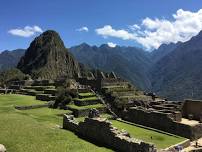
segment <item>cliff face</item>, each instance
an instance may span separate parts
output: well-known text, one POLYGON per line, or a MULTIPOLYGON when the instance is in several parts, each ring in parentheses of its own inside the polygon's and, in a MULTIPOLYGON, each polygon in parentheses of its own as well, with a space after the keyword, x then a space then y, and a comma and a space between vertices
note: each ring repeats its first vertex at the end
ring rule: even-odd
POLYGON ((17 68, 21 70, 23 72, 30 75, 35 78, 50 79, 54 79, 63 76, 73 77, 79 75, 80 73, 79 63, 75 60, 71 53, 69 53, 60 37, 59 34, 54 31, 49 30, 43 33, 32 42, 29 47, 26 51, 25 54, 20 60, 17 66, 17 68))

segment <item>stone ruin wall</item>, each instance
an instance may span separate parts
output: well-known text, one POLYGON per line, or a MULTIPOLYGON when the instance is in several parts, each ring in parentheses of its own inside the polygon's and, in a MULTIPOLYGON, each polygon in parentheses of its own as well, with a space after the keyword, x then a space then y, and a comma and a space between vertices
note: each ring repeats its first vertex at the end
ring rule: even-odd
POLYGON ((83 85, 87 85, 92 87, 93 88, 100 90, 101 88, 101 79, 91 79, 83 78, 79 78, 77 81, 81 84, 83 85))
POLYGON ((78 133, 79 129, 79 123, 77 122, 73 119, 75 117, 72 115, 68 115, 64 114, 63 119, 63 129, 66 129, 72 131, 76 133, 78 133))
POLYGON ((177 122, 175 119, 175 116, 179 121, 180 119, 180 113, 172 114, 155 111, 151 111, 144 109, 139 109, 135 107, 131 108, 129 108, 129 110, 123 114, 123 118, 128 121, 146 126, 164 131, 170 133, 178 135, 183 137, 188 138, 192 140, 202 137, 202 124, 194 125, 196 126, 191 126, 177 122))
POLYGON ((188 118, 190 114, 193 115, 193 119, 200 121, 202 121, 202 101, 198 100, 185 100, 184 105, 183 103, 182 113, 183 117, 188 118))
POLYGON ((149 143, 146 143, 142 141, 129 137, 127 133, 122 131, 119 131, 117 128, 113 127, 111 123, 105 119, 101 118, 86 118, 84 122, 77 123, 71 118, 67 115, 64 115, 63 124, 63 128, 66 129, 70 130, 84 137, 97 142, 111 147, 116 150, 126 152, 124 151, 131 152, 137 151, 140 152, 155 152, 157 151, 154 145, 149 143))
MULTIPOLYGON (((73 111, 73 115, 76 117, 83 117, 88 116, 90 109, 77 109, 71 108, 69 107, 70 110, 73 111)), ((99 112, 100 114, 105 113, 107 112, 107 108, 105 107, 99 107, 95 108, 100 111, 99 112)))

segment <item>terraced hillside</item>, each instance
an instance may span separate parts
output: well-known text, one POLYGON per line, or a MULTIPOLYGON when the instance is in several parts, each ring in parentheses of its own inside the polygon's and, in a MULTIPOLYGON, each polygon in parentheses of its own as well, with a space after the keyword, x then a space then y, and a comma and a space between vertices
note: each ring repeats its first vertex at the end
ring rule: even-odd
POLYGON ((145 106, 148 104, 146 103, 150 101, 153 99, 149 96, 145 96, 143 92, 138 90, 127 82, 126 81, 122 82, 114 81, 116 82, 107 83, 103 84, 102 91, 102 92, 105 97, 106 101, 108 101, 112 106, 117 108, 121 108, 125 107, 138 105, 145 106))
POLYGON ((100 113, 106 113, 106 108, 102 103, 98 97, 97 97, 95 93, 89 90, 84 89, 80 89, 78 94, 78 98, 74 98, 73 101, 73 103, 67 106, 68 108, 69 109, 73 111, 73 115, 76 117, 81 117, 88 116, 90 110, 94 108, 98 109, 100 113))

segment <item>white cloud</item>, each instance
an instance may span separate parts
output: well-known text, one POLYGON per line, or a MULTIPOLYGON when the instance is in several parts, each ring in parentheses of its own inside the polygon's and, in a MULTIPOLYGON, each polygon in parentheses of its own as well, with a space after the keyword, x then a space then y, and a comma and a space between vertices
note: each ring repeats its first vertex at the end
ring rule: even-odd
POLYGON ((84 32, 82 31, 87 32, 89 31, 88 27, 84 26, 80 28, 75 31, 84 32))
POLYGON ((192 37, 198 34, 202 29, 202 9, 198 10, 197 12, 185 11, 181 9, 179 9, 176 13, 172 15, 172 19, 168 20, 169 19, 158 19, 160 18, 153 19, 146 17, 148 18, 143 19, 142 23, 139 25, 136 24, 129 26, 130 32, 126 29, 117 30, 112 28, 110 25, 107 25, 102 28, 96 30, 97 34, 106 37, 113 37, 120 38, 124 40, 133 40, 149 50, 157 48, 162 44, 165 43, 167 44, 173 42, 175 43, 179 41, 184 42, 188 40, 192 37))
POLYGON ((136 31, 141 29, 141 27, 139 25, 135 24, 133 25, 129 25, 129 29, 133 30, 131 31, 136 31))
POLYGON ((117 30, 113 29, 110 25, 106 25, 102 28, 99 28, 95 30, 97 34, 103 36, 104 38, 111 37, 122 38, 120 39, 127 40, 134 39, 134 34, 132 34, 125 30, 121 29, 122 30, 117 30))
POLYGON ((113 48, 116 47, 117 44, 116 44, 112 42, 108 42, 108 44, 107 42, 108 46, 113 48))
POLYGON ((18 28, 9 30, 8 33, 9 33, 16 36, 25 37, 30 37, 36 34, 37 33, 41 33, 44 31, 38 26, 31 26, 33 27, 29 26, 25 26, 24 28, 18 28))

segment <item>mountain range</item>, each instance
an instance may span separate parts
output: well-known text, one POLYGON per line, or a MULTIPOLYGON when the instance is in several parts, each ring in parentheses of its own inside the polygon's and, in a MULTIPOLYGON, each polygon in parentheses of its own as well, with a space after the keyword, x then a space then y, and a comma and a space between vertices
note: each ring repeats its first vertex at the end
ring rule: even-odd
POLYGON ((1 71, 11 68, 15 67, 19 61, 22 56, 24 55, 25 51, 24 49, 15 49, 17 50, 10 51, 6 50, 1 53, 0 54, 0 71, 1 71))
POLYGON ((120 76, 125 79, 132 82, 134 84, 139 88, 149 89, 151 87, 147 72, 148 71, 151 64, 150 58, 149 57, 149 53, 141 49, 133 47, 122 47, 118 46, 113 48, 108 46, 107 44, 104 44, 99 47, 95 46, 91 46, 85 43, 81 44, 81 45, 70 48, 70 51, 75 57, 78 61, 86 65, 91 68, 95 69, 99 69, 108 72, 114 71, 115 72, 120 76))
POLYGON ((155 63, 151 69, 150 73, 152 74, 151 79, 152 77, 151 82, 153 91, 162 96, 168 97, 170 99, 180 99, 189 98, 198 99, 202 99, 202 66, 201 68, 202 62, 202 32, 199 33, 199 34, 188 41, 184 43, 177 43, 174 49, 155 63))
MULTIPOLYGON (((104 44, 99 47, 95 46, 91 46, 85 43, 71 48, 69 50, 74 56, 77 60, 90 68, 103 70, 107 72, 109 71, 113 71, 121 77, 130 81, 138 88, 145 90, 151 90, 159 95, 167 98, 173 100, 181 100, 187 98, 202 99, 202 67, 201 69, 202 61, 202 31, 199 34, 188 41, 183 43, 182 42, 167 44, 163 44, 157 49, 151 52, 147 52, 142 49, 134 47, 123 47, 119 46, 113 47, 109 47, 108 45, 104 44)), ((16 66, 21 57, 24 53, 25 50, 15 50, 13 51, 5 51, 0 54, 0 70, 2 70, 16 66)))

